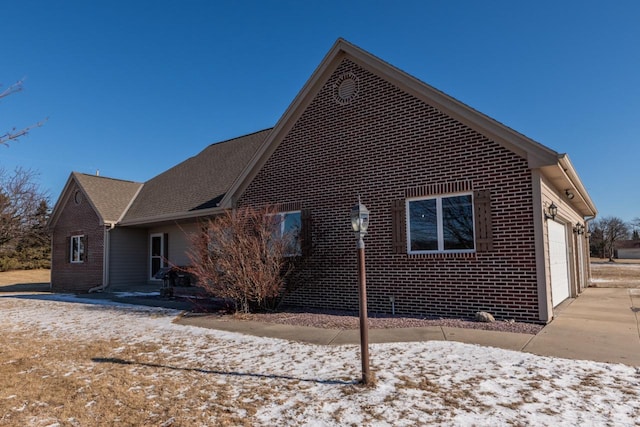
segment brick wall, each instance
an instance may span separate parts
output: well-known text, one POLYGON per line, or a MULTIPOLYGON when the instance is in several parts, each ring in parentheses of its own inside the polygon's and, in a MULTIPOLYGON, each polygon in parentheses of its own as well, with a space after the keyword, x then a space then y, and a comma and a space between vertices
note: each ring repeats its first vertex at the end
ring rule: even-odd
POLYGON ((247 189, 240 200, 240 204, 283 203, 298 203, 312 212, 314 251, 308 265, 310 276, 302 288, 288 296, 287 302, 301 306, 356 310, 358 306, 356 244, 348 213, 359 197, 371 212, 369 234, 365 237, 366 251, 368 304, 370 313, 391 311, 390 297, 394 297, 396 313, 436 316, 472 316, 477 310, 487 310, 498 317, 538 322, 536 273, 533 226, 532 187, 527 161, 345 58, 247 189), (493 251, 468 255, 419 255, 393 254, 391 201, 405 198, 413 187, 467 181, 474 190, 490 190, 493 222, 493 251), (336 101, 334 83, 346 73, 352 73, 358 80, 358 92, 353 100, 342 105, 336 101))
POLYGON ((67 291, 82 292, 102 284, 103 268, 104 227, 99 224, 99 218, 87 200, 81 198, 77 204, 74 195, 77 188, 70 188, 71 197, 67 200, 56 225, 52 238, 52 263, 51 282, 53 291, 67 291), (87 237, 87 246, 85 250, 85 261, 81 263, 70 263, 70 237, 74 235, 83 235, 87 237))

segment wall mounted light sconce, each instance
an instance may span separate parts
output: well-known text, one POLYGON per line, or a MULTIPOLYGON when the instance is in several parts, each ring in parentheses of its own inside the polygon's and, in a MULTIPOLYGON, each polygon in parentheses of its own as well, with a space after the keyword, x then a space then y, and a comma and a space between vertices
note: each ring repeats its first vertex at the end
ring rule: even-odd
POLYGON ((579 235, 584 234, 585 230, 585 226, 582 224, 578 222, 573 229, 574 232, 579 235))
POLYGON ((544 213, 545 220, 551 219, 554 220, 557 214, 557 206, 552 202, 544 213))
POLYGON ((566 188, 565 193, 567 197, 567 198, 571 200, 572 199, 575 197, 575 194, 568 189, 567 190, 566 188))

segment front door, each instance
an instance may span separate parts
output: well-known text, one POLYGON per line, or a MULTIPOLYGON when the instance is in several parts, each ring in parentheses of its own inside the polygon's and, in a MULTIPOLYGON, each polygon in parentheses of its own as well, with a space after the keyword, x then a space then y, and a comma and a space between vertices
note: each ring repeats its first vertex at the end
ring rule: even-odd
POLYGON ((166 236, 161 233, 156 234, 150 234, 150 279, 153 280, 155 279, 155 275, 159 269, 165 267, 167 264, 166 243, 166 236))

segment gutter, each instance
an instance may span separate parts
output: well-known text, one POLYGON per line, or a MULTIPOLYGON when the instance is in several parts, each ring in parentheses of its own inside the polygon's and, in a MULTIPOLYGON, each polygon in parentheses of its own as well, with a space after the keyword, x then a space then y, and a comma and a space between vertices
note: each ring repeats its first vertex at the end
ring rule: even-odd
POLYGON ((108 287, 109 283, 109 265, 110 257, 109 259, 110 247, 110 236, 109 232, 115 227, 115 223, 108 223, 104 229, 103 250, 103 273, 102 284, 95 287, 89 289, 88 293, 98 292, 102 292, 108 287))
POLYGON ((216 207, 191 211, 166 214, 150 217, 139 218, 131 220, 123 220, 117 223, 118 225, 123 227, 132 226, 140 226, 138 225, 148 226, 152 224, 157 224, 167 222, 171 222, 196 218, 206 216, 217 215, 225 210, 219 206, 216 207))
POLYGON ((595 218, 597 210, 584 185, 578 176, 576 171, 567 154, 567 153, 558 155, 558 163, 569 181, 574 187, 592 214, 584 217, 586 221, 595 218))

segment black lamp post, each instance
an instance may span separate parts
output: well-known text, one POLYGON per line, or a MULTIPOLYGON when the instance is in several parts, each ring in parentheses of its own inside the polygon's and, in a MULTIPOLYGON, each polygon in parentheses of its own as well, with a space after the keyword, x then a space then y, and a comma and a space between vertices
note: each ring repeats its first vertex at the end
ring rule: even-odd
POLYGON ((369 210, 359 201, 351 210, 351 220, 353 231, 356 233, 358 257, 359 295, 360 333, 362 368, 362 382, 366 385, 371 384, 373 379, 370 372, 369 365, 368 336, 368 323, 367 308, 366 285, 366 278, 364 244, 363 238, 367 231, 369 220, 369 210))

